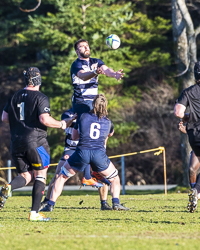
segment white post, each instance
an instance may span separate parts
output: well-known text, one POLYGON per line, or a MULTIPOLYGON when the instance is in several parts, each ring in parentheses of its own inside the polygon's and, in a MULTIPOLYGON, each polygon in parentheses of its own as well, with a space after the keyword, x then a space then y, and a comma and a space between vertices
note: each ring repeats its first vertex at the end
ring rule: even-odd
MULTIPOLYGON (((11 165, 11 160, 9 160, 7 161, 7 165, 8 169, 7 172, 8 178, 7 176, 8 180, 7 182, 10 183, 12 179, 11 167, 10 169, 11 165)), ((10 198, 12 195, 12 191, 9 196, 10 198)))
POLYGON ((124 156, 121 156, 121 172, 122 186, 122 195, 125 195, 125 163, 124 156))

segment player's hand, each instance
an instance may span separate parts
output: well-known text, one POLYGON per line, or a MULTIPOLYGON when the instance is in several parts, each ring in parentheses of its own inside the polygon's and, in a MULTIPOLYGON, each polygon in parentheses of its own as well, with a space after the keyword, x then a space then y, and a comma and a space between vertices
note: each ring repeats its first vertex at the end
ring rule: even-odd
POLYGON ((77 118, 77 114, 75 113, 73 116, 64 120, 66 124, 66 128, 71 126, 71 125, 76 118, 77 118))
POLYGON ((186 127, 183 123, 182 120, 180 123, 179 121, 178 128, 182 133, 188 133, 186 131, 186 127))
POLYGON ((185 113, 184 117, 182 119, 183 123, 187 123, 189 120, 190 114, 189 113, 185 113))
POLYGON ((115 77, 117 80, 117 81, 121 80, 124 76, 124 73, 122 73, 123 69, 122 69, 118 71, 117 71, 115 75, 115 77))
POLYGON ((105 73, 99 66, 96 70, 96 72, 98 75, 101 74, 105 74, 105 73))

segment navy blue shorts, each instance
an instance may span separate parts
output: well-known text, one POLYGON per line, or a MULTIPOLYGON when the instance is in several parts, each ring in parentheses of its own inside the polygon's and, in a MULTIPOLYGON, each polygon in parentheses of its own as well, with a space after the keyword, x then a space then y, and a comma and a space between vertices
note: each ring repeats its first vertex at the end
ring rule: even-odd
POLYGON ((89 163, 93 171, 99 172, 103 171, 107 169, 110 163, 110 160, 104 151, 100 150, 82 150, 78 148, 77 148, 74 153, 75 154, 72 154, 68 160, 69 165, 74 169, 78 171, 83 172, 86 167, 87 167, 89 163))
POLYGON ((70 149, 67 150, 65 149, 62 156, 60 160, 66 161, 75 151, 76 150, 68 150, 70 149))
POLYGON ((88 113, 89 111, 93 109, 92 102, 93 101, 88 101, 90 100, 86 101, 83 103, 72 103, 73 112, 76 113, 77 113, 78 116, 84 113, 88 113))

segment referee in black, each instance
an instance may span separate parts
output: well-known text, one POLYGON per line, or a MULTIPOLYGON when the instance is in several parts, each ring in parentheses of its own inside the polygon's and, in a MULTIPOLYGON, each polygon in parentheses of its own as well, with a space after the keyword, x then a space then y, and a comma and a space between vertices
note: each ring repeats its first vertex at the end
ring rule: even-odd
MULTIPOLYGON (((174 113, 178 118, 182 119, 182 121, 187 123, 186 128, 189 140, 190 145, 193 150, 199 161, 200 163, 200 61, 199 61, 195 63, 194 69, 194 73, 196 84, 193 85, 188 88, 184 89, 179 97, 176 101, 176 104, 174 108, 174 113), (189 107, 189 114, 185 112, 187 107, 189 107)), ((195 183, 194 188, 191 189, 189 193, 189 198, 188 209, 191 213, 195 211, 197 207, 197 203, 198 199, 197 196, 200 190, 200 178, 198 178, 195 183)))
POLYGON ((42 214, 38 212, 45 189, 47 170, 50 163, 50 151, 47 139, 47 127, 66 129, 66 127, 71 125, 72 121, 76 119, 76 115, 69 119, 60 121, 56 120, 50 116, 50 106, 48 97, 39 91, 41 83, 41 74, 38 68, 34 67, 31 67, 24 71, 24 76, 26 87, 14 93, 4 108, 2 115, 2 122, 9 122, 11 137, 11 154, 18 173, 18 176, 13 179, 10 184, 7 184, 2 187, 0 193, 0 209, 2 209, 11 191, 23 187, 29 183, 34 175, 35 179, 32 192, 32 207, 29 216, 29 221, 49 221, 51 218, 47 218, 42 214))

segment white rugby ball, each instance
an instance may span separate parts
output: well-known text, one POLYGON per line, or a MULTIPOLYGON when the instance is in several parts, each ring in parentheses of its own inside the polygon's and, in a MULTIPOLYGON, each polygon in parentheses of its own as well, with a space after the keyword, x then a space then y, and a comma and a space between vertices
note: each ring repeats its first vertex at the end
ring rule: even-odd
POLYGON ((106 44, 109 48, 114 49, 118 49, 120 45, 121 41, 120 43, 120 38, 116 35, 114 34, 109 35, 106 39, 106 44))

